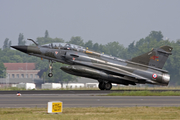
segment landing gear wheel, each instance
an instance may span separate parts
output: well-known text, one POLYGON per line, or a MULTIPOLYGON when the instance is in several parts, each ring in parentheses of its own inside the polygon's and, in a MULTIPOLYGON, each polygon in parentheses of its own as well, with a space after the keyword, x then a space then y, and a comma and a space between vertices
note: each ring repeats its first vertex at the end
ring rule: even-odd
POLYGON ((106 90, 110 90, 112 88, 112 84, 108 82, 109 83, 105 83, 104 86, 104 87, 106 90))
POLYGON ((99 86, 98 86, 100 90, 104 90, 105 89, 104 84, 106 83, 102 82, 99 82, 99 86))
POLYGON ((54 75, 51 73, 49 73, 48 76, 51 77, 54 75))

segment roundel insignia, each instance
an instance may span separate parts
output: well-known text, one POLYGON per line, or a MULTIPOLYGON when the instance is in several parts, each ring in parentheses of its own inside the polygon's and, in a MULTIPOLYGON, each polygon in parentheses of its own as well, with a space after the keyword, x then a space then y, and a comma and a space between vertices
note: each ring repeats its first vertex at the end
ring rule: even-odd
POLYGON ((56 50, 55 52, 56 56, 58 53, 56 50))
POLYGON ((153 74, 152 76, 155 80, 157 78, 157 74, 153 74))

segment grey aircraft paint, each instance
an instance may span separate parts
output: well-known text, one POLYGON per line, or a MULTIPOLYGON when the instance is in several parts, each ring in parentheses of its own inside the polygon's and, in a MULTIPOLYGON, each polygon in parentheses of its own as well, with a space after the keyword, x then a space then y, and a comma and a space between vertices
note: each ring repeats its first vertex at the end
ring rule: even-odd
POLYGON ((125 60, 111 56, 99 53, 89 50, 83 48, 83 47, 76 45, 65 43, 53 43, 40 46, 32 40, 36 46, 10 46, 20 51, 31 55, 49 60, 50 68, 50 72, 47 76, 52 77, 53 75, 51 71, 53 62, 59 62, 64 63, 70 65, 68 66, 61 67, 62 70, 70 74, 95 79, 99 81, 99 88, 102 90, 107 89, 105 90, 110 90, 112 86, 111 82, 119 84, 128 85, 144 84, 149 83, 147 84, 164 85, 168 85, 170 78, 168 71, 162 69, 168 57, 171 53, 173 48, 169 46, 163 46, 159 48, 152 50, 142 55, 135 57, 130 60, 125 60))

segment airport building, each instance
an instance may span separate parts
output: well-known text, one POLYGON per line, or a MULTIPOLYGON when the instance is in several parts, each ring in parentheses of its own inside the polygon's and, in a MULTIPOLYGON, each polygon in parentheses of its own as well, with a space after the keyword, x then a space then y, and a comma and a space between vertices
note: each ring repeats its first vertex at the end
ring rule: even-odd
POLYGON ((39 76, 37 75, 40 70, 35 70, 35 63, 4 63, 4 65, 6 68, 6 69, 7 78, 15 78, 22 79, 26 78, 35 79, 39 79, 39 76))
POLYGON ((0 87, 4 87, 7 86, 7 87, 9 86, 16 87, 17 84, 24 83, 35 83, 36 85, 36 87, 40 88, 42 83, 43 83, 43 80, 39 78, 39 76, 37 75, 40 70, 36 70, 35 63, 4 63, 4 65, 6 68, 6 78, 0 78, 0 87))

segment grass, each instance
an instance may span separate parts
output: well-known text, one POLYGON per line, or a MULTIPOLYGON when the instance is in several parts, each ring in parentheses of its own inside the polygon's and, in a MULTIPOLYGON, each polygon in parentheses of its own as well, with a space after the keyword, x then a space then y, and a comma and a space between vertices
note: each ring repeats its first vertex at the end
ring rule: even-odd
POLYGON ((180 107, 135 107, 119 108, 115 108, 93 107, 91 108, 64 108, 62 114, 47 114, 46 112, 46 108, 0 108, 0 119, 3 120, 33 120, 82 120, 120 120, 118 119, 125 120, 170 120, 168 119, 175 120, 179 120, 180 116, 180 107))
POLYGON ((150 91, 126 91, 124 92, 115 92, 107 94, 107 96, 180 96, 180 91, 166 91, 162 92, 150 91))
POLYGON ((25 88, 21 88, 13 87, 6 87, 4 88, 0 88, 0 91, 12 91, 23 90, 27 90, 25 88))

